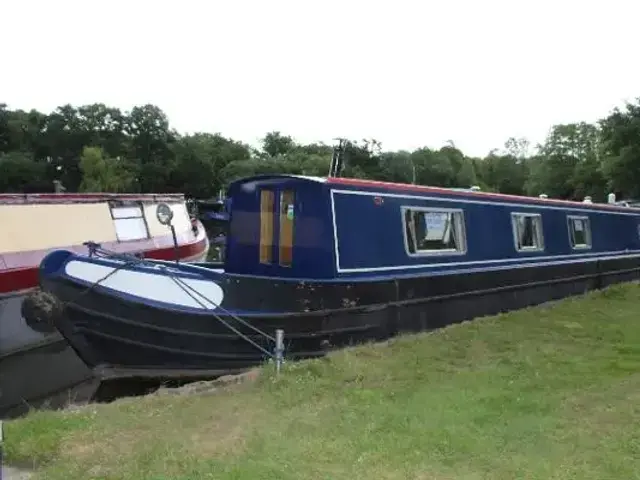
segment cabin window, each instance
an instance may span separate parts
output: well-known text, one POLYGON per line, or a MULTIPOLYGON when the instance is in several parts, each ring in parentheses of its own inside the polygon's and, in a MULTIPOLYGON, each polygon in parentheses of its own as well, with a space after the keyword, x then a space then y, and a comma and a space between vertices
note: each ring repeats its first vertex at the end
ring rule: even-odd
POLYGON ((290 190, 286 190, 281 193, 280 199, 279 244, 279 262, 281 266, 290 267, 292 263, 293 245, 293 231, 295 206, 294 201, 294 192, 290 190))
POLYGON ((118 241, 132 241, 145 239, 149 238, 148 227, 144 215, 142 206, 137 204, 131 204, 127 205, 111 205, 111 213, 115 228, 118 241))
POLYGON ((464 253, 466 249, 463 214, 461 210, 432 209, 413 207, 403 207, 403 217, 405 226, 406 246, 409 255, 416 255, 446 253, 464 253))
POLYGON ((591 248, 591 235, 589 218, 585 216, 568 216, 568 224, 571 247, 574 249, 586 249, 591 248))
POLYGON ((514 234, 514 238, 517 251, 539 251, 544 250, 543 234, 542 227, 542 217, 538 214, 512 213, 512 222, 514 234))
POLYGON ((273 249, 273 244, 274 228, 273 230, 275 196, 273 191, 269 190, 261 190, 260 211, 260 263, 267 264, 272 263, 273 249))

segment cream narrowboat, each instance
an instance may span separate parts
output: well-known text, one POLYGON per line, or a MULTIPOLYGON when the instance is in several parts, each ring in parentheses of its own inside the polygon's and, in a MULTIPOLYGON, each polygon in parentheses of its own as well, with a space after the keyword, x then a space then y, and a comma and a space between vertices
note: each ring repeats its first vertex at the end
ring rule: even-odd
POLYGON ((46 254, 53 250, 62 248, 81 253, 88 252, 84 242, 90 240, 113 252, 142 254, 146 258, 167 260, 200 261, 205 260, 209 247, 206 231, 200 222, 190 218, 183 194, 158 195, 92 194, 0 194, 0 417, 12 415, 56 393, 65 391, 88 380, 92 375, 54 328, 27 324, 21 313, 23 298, 37 287, 39 263, 46 254), (166 203, 173 209, 177 248, 174 243, 171 231, 157 220, 155 212, 158 203, 166 203))

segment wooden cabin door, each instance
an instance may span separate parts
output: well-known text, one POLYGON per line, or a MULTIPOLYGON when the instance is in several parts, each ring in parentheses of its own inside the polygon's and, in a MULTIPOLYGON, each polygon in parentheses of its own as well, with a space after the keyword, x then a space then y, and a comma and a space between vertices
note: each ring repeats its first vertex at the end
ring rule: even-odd
POLYGON ((259 255, 261 264, 271 264, 273 261, 274 235, 274 225, 275 195, 272 190, 261 189, 260 208, 260 242, 259 255))
POLYGON ((294 226, 295 194, 293 190, 278 190, 262 189, 260 200, 260 264, 272 264, 276 263, 283 267, 291 267, 293 262, 293 242, 294 226))

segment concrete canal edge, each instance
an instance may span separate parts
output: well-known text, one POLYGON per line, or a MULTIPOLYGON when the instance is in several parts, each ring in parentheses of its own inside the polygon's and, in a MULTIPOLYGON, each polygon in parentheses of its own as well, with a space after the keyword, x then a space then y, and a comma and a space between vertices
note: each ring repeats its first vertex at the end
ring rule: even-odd
POLYGON ((6 466, 2 466, 2 471, 0 477, 1 480, 29 480, 32 476, 32 472, 27 470, 21 469, 14 467, 6 466))

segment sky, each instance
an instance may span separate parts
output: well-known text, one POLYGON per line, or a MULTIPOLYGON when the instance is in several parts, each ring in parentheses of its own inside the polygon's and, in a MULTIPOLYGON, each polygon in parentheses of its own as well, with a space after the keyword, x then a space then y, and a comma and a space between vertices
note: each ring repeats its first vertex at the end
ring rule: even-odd
POLYGON ((467 155, 482 156, 499 147, 511 136, 528 138, 533 143, 542 142, 553 124, 596 120, 640 96, 640 40, 636 27, 640 6, 638 0, 533 0, 413 0, 223 0, 112 0, 105 2, 62 0, 0 1, 0 34, 3 46, 0 100, 11 108, 51 110, 62 104, 103 103, 126 110, 149 102, 163 109, 179 133, 215 132, 255 145, 266 132, 278 130, 302 142, 332 142, 333 137, 376 138, 386 150, 439 147, 450 140, 467 155))

